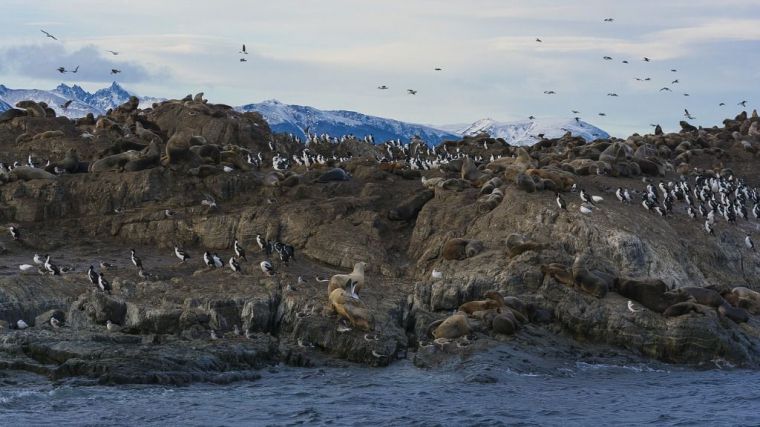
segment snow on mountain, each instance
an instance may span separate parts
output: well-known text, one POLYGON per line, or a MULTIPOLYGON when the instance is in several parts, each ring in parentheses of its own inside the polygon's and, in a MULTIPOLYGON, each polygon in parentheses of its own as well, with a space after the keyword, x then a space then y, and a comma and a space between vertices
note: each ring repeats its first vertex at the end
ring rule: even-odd
POLYGON ((13 107, 4 102, 0 100, 0 112, 3 112, 7 110, 12 108, 13 107))
MULTIPOLYGON (((114 81, 111 86, 98 90, 92 94, 77 85, 70 86, 62 84, 50 91, 34 89, 10 89, 0 84, 0 111, 2 111, 2 103, 12 106, 23 100, 33 100, 39 102, 44 102, 59 115, 74 118, 82 117, 90 113, 96 116, 104 114, 108 110, 126 102, 132 94, 124 89, 114 81), (73 101, 64 112, 62 105, 69 100, 73 101)), ((154 102, 160 101, 160 99, 139 96, 142 108, 150 105, 154 102)))
POLYGON ((260 113, 267 121, 274 132, 291 133, 305 139, 307 131, 312 134, 319 134, 326 133, 336 137, 351 134, 359 138, 372 134, 377 143, 393 139, 400 139, 405 142, 417 136, 431 145, 436 145, 445 140, 456 140, 460 137, 453 133, 427 126, 402 122, 397 120, 382 118, 344 110, 331 111, 321 110, 312 107, 284 104, 275 100, 269 100, 260 103, 244 105, 236 109, 244 112, 255 111, 260 113))
POLYGON ((465 136, 471 136, 486 133, 495 138, 502 138, 512 145, 532 145, 540 140, 539 134, 543 134, 544 138, 559 138, 569 131, 574 136, 579 136, 588 141, 603 138, 610 138, 608 133, 582 120, 568 119, 539 119, 509 122, 499 122, 489 118, 485 118, 475 122, 460 133, 465 136))

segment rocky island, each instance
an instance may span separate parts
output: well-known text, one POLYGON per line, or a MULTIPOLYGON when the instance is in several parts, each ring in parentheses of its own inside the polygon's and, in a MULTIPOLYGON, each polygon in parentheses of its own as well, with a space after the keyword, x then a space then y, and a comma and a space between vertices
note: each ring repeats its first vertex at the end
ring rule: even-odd
POLYGON ((438 367, 499 346, 522 356, 569 358, 609 354, 710 368, 716 364, 753 368, 760 366, 760 265, 752 238, 758 229, 760 121, 756 112, 743 113, 712 128, 698 128, 681 121, 681 131, 589 141, 568 135, 521 148, 483 134, 428 147, 423 141, 374 143, 366 139, 314 135, 306 144, 289 135, 273 133, 260 115, 209 102, 200 94, 139 109, 136 97, 101 117, 59 118, 46 104, 25 100, 0 115, 0 219, 8 229, 0 250, 0 370, 28 371, 57 380, 72 378, 99 384, 225 382, 257 378, 259 369, 279 362, 295 366, 387 365, 406 357, 422 368, 438 367))

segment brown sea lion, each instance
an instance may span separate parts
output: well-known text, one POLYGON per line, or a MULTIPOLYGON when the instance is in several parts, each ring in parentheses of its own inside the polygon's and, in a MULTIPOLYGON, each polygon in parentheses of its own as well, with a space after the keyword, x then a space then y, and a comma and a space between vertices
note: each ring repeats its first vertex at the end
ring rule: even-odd
POLYGON ((548 275, 558 282, 565 285, 570 286, 574 286, 575 281, 574 281, 571 270, 566 266, 556 263, 552 263, 550 264, 545 264, 541 266, 541 270, 544 275, 548 275))
POLYGON ((743 308, 755 315, 760 314, 760 292, 755 291, 744 287, 736 287, 731 290, 731 299, 736 301, 735 306, 743 308))
POLYGON ((457 312, 441 322, 431 331, 434 338, 439 339, 437 338, 455 339, 468 334, 472 331, 465 313, 457 312))
POLYGON ((699 304, 715 308, 717 308, 727 303, 719 293, 711 289, 696 287, 683 287, 678 289, 688 294, 693 300, 699 304))
POLYGON ((499 334, 508 335, 512 335, 518 331, 519 327, 519 323, 511 310, 505 310, 495 316, 492 321, 492 331, 499 334))
POLYGON ((718 309, 718 313, 723 316, 728 318, 736 323, 745 323, 749 321, 749 313, 745 309, 731 306, 730 304, 723 304, 718 309))
POLYGON ((686 301, 688 302, 680 302, 673 305, 669 307, 662 313, 664 317, 675 317, 684 315, 693 312, 699 313, 704 315, 704 306, 692 302, 686 301))
POLYGON ((345 318, 355 327, 368 331, 372 329, 373 317, 362 301, 351 296, 350 292, 343 289, 334 289, 329 296, 329 300, 333 309, 341 316, 345 318))
POLYGON ((363 287, 365 282, 365 271, 367 264, 366 262, 357 262, 354 266, 353 271, 349 274, 337 274, 332 276, 329 281, 328 288, 328 294, 330 294, 336 289, 344 289, 349 281, 352 281, 356 283, 355 291, 358 293, 363 287))
POLYGON ((658 279, 639 280, 627 278, 619 278, 614 281, 614 288, 617 293, 621 295, 637 302, 647 308, 658 313, 662 313, 666 309, 674 303, 669 298, 665 298, 665 293, 668 292, 668 287, 664 282, 658 279))

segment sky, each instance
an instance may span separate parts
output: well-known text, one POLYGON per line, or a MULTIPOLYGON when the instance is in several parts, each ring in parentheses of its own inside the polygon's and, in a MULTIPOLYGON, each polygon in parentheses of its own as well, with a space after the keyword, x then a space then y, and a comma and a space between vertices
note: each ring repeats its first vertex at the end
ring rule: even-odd
POLYGON ((202 91, 210 102, 238 105, 272 99, 324 109, 345 109, 409 122, 439 125, 466 124, 487 117, 502 121, 522 120, 530 116, 553 118, 577 116, 617 136, 651 131, 650 124, 660 124, 667 130, 676 130, 686 108, 694 118, 691 124, 714 126, 743 109, 736 104, 745 99, 749 109, 760 105, 760 0, 561 1, 495 0, 313 0, 241 1, 40 0, 4 0, 0 20, 0 83, 12 88, 52 89, 60 83, 78 84, 91 91, 106 86, 114 80, 138 95, 175 98, 202 91), (57 67, 71 69, 79 65, 79 73, 58 74, 57 67), (41 28, 56 36, 58 41, 45 37, 41 28), (122 69, 115 80, 110 68, 122 69), (245 42, 249 55, 238 53, 245 42), (417 95, 409 95, 406 89, 417 89, 417 95))

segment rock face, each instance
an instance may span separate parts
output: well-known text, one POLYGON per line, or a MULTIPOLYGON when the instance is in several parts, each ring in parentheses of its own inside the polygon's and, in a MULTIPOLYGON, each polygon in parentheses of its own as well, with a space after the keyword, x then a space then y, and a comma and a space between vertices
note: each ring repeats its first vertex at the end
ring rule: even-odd
POLYGON ((644 191, 641 175, 676 184, 685 172, 692 190, 699 179, 734 176, 747 184, 747 201, 757 185, 755 149, 757 117, 738 117, 719 128, 587 142, 569 135, 524 148, 472 137, 444 144, 431 155, 417 143, 403 149, 393 144, 375 146, 352 139, 340 144, 315 142, 306 148, 284 135, 272 135, 258 115, 240 113, 197 97, 164 102, 144 111, 129 101, 107 116, 76 122, 40 114, 39 105, 23 104, 35 112, 7 115, 0 124, 0 161, 25 163, 29 151, 67 172, 24 167, 0 173, 0 221, 20 227, 22 240, 6 239, 0 285, 0 325, 15 325, 20 318, 32 327, 22 330, 0 329, 0 369, 26 369, 58 378, 81 376, 103 383, 154 383, 223 382, 256 377, 251 371, 274 362, 308 367, 343 360, 381 367, 415 350, 415 363, 426 366, 509 342, 537 355, 554 340, 607 346, 668 362, 704 364, 718 357, 747 368, 760 366, 760 260, 744 247, 744 237, 758 226, 749 201, 745 217, 732 225, 717 217, 713 236, 703 231, 703 219, 691 221, 677 196, 672 212, 663 217, 615 199, 616 188, 644 191), (65 273, 55 276, 17 267, 31 262, 35 254, 48 255, 65 273), (360 286, 344 281, 335 287, 319 278, 344 275, 359 263, 366 263, 360 286), (109 296, 95 288, 85 274, 89 264, 105 275, 113 288, 109 296), (573 185, 599 197, 591 214, 581 214, 573 185), (203 253, 218 254, 224 267, 214 268, 203 262, 203 253), (554 193, 564 193, 568 210, 558 209, 554 193), (180 264, 173 248, 183 248, 191 258, 180 264), (142 261, 142 272, 129 259, 133 248, 142 261), (246 250, 245 259, 232 251, 235 240, 246 250), (228 268, 230 256, 240 265, 240 273, 228 268), (289 161, 311 156, 308 167, 289 161), (294 248, 294 257, 283 255, 285 245, 294 248), (260 251, 257 238, 273 243, 260 251), (272 265, 271 271, 261 271, 264 259, 272 265))

